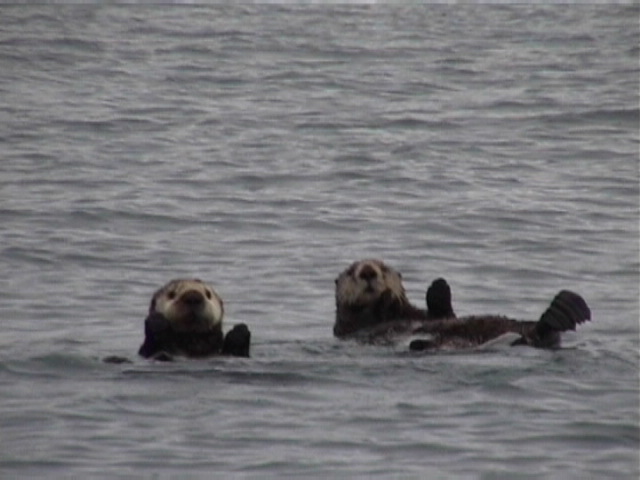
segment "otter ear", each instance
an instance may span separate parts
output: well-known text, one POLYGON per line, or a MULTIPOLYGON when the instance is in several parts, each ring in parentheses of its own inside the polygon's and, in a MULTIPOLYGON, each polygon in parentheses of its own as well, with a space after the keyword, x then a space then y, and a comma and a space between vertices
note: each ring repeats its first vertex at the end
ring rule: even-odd
POLYGON ((337 285, 339 280, 337 277, 334 281, 335 285, 337 285))

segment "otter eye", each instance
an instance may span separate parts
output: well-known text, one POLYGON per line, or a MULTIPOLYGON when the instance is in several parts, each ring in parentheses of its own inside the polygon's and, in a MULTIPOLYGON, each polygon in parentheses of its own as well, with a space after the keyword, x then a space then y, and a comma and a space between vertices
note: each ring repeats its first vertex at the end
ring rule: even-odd
POLYGON ((167 295, 170 300, 171 300, 175 299, 176 295, 176 294, 175 290, 170 290, 167 295))
POLYGON ((206 298, 210 300, 212 298, 212 294, 210 290, 207 289, 205 292, 206 296, 206 298))

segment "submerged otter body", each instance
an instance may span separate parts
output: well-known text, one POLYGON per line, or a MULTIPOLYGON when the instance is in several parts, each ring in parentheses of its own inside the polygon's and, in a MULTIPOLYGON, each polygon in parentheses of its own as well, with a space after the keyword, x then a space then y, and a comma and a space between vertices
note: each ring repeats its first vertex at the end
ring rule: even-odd
POLYGON ((379 260, 364 260, 353 264, 336 278, 336 321, 334 325, 334 335, 339 338, 354 338, 362 343, 379 344, 392 344, 403 338, 414 335, 422 337, 410 342, 410 349, 415 351, 428 350, 472 348, 493 340, 507 333, 513 333, 520 336, 512 345, 527 345, 539 348, 556 348, 560 346, 560 333, 569 330, 575 330, 576 326, 590 319, 590 310, 583 298, 574 292, 564 290, 558 293, 538 321, 521 321, 498 315, 480 315, 457 318, 453 311, 449 284, 442 278, 433 281, 426 294, 427 310, 420 309, 410 304, 403 288, 400 274, 379 260))
POLYGON ((153 294, 145 324, 145 339, 138 352, 143 357, 164 360, 176 355, 191 357, 205 357, 220 354, 249 357, 250 333, 246 325, 242 324, 237 325, 224 336, 222 329, 224 310, 222 300, 210 286, 198 279, 179 279, 171 281, 153 294))
POLYGON ((430 289, 435 293, 427 298, 427 310, 413 306, 407 298, 400 273, 380 260, 374 259, 367 259, 353 263, 335 279, 336 315, 333 332, 337 338, 348 338, 367 339, 367 332, 374 331, 383 326, 402 332, 407 332, 423 322, 455 317, 451 305, 451 297, 449 287, 443 279, 435 280, 430 289))

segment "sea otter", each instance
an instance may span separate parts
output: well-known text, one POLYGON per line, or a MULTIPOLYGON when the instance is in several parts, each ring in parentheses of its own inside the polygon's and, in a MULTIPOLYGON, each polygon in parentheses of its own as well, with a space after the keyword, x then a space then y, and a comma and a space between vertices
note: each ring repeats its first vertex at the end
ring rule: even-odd
POLYGON ((410 350, 424 350, 466 348, 480 345, 509 332, 520 335, 513 345, 528 345, 541 348, 554 348, 560 346, 560 332, 575 329, 576 325, 590 320, 590 310, 582 297, 567 290, 561 291, 538 321, 519 321, 502 316, 490 315, 456 318, 452 307, 450 287, 443 278, 436 279, 428 289, 426 295, 427 310, 423 310, 410 304, 403 288, 400 274, 379 260, 364 260, 354 263, 336 278, 336 320, 334 326, 334 335, 339 338, 353 338, 363 343, 382 344, 392 344, 407 336, 418 335, 423 337, 410 342, 410 350))
POLYGON ((336 315, 333 333, 337 338, 361 337, 365 333, 381 325, 393 327, 395 332, 407 331, 414 323, 455 318, 451 303, 451 295, 449 287, 444 279, 435 280, 428 291, 426 311, 411 304, 406 295, 402 280, 401 274, 379 259, 366 259, 353 263, 338 276, 335 281, 336 315))
POLYGON ((199 279, 177 279, 169 282, 153 294, 145 324, 145 339, 138 352, 142 357, 169 361, 173 355, 183 355, 189 357, 204 357, 219 354, 248 357, 250 346, 250 332, 245 324, 237 324, 223 337, 222 324, 224 312, 223 302, 214 289, 199 279))

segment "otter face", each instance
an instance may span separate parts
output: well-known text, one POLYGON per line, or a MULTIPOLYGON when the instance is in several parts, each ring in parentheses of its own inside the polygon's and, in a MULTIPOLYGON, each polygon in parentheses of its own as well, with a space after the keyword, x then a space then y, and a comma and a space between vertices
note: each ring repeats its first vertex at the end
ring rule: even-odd
POLYGON ((198 279, 178 279, 169 282, 155 293, 150 304, 149 314, 157 313, 165 317, 174 331, 188 333, 205 332, 216 329, 221 329, 224 310, 222 300, 210 286, 198 279))
POLYGON ((400 273, 389 267, 380 260, 374 259, 366 259, 354 263, 339 275, 335 281, 336 285, 336 306, 365 307, 374 303, 385 293, 401 301, 406 299, 400 273))

